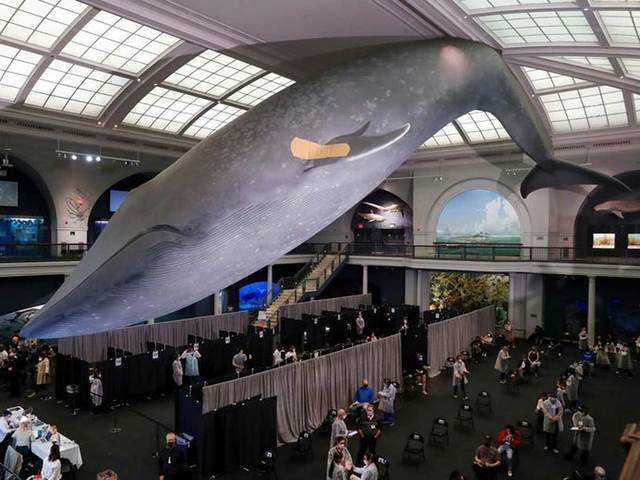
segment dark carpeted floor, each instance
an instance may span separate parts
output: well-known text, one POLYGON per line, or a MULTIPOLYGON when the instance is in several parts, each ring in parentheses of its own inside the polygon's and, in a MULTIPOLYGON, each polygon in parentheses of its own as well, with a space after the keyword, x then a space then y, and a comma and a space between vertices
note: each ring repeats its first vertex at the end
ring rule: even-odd
MULTIPOLYGON (((561 359, 551 359, 544 368, 542 377, 532 384, 523 386, 517 394, 507 393, 497 381, 491 358, 472 370, 469 391, 472 402, 480 390, 488 390, 493 395, 493 414, 475 416, 475 431, 456 429, 454 419, 461 401, 451 399, 450 378, 436 378, 432 383, 430 396, 401 402, 396 425, 385 429, 378 443, 378 453, 392 459, 391 478, 406 480, 431 478, 446 480, 453 469, 459 469, 472 478, 471 463, 473 453, 485 434, 495 434, 503 425, 527 418, 533 422, 536 399, 539 393, 554 386, 557 378, 573 357, 569 355, 561 359), (442 416, 450 420, 450 447, 440 448, 426 446, 427 461, 418 465, 402 463, 401 458, 407 436, 415 430, 427 435, 436 416, 442 416)), ((36 414, 49 423, 57 423, 63 432, 81 445, 84 464, 77 476, 78 480, 94 480, 96 472, 108 467, 117 471, 124 480, 157 480, 157 471, 152 454, 156 448, 156 437, 163 443, 164 429, 156 430, 154 423, 135 413, 134 409, 167 425, 173 425, 173 399, 169 398, 146 401, 99 416, 92 416, 85 412, 73 417, 69 410, 52 400, 44 402, 37 400, 8 400, 4 394, 0 401, 0 409, 20 403, 24 407, 33 407, 36 414), (122 430, 119 434, 110 433, 115 421, 122 430)), ((637 379, 621 379, 611 372, 599 372, 586 382, 582 399, 590 407, 598 428, 591 464, 601 464, 608 470, 610 478, 617 478, 625 457, 618 440, 627 422, 637 420, 639 412, 637 401, 640 396, 640 385, 637 379)), ((535 447, 523 446, 514 478, 526 480, 546 480, 561 479, 575 467, 559 455, 542 451, 543 437, 538 437, 535 447)), ((323 479, 328 445, 328 437, 318 436, 314 441, 314 458, 302 460, 293 456, 290 445, 278 450, 278 477, 282 480, 306 479, 323 479)), ((560 448, 564 452, 570 445, 569 432, 561 435, 560 448)), ((357 440, 349 440, 352 455, 357 453, 357 440)))

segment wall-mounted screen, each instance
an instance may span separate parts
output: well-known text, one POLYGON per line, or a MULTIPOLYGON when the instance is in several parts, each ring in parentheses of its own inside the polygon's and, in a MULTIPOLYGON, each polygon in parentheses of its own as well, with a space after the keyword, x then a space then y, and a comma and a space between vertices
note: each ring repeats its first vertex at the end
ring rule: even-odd
POLYGON ((128 191, 110 190, 109 194, 110 202, 110 212, 116 212, 126 197, 129 193, 128 191))
MULTIPOLYGON (((239 310, 251 310, 260 309, 266 306, 268 291, 268 282, 264 281, 259 281, 244 286, 239 289, 239 310)), ((280 292, 280 286, 276 283, 272 283, 272 298, 275 298, 280 292)))
POLYGON ((615 249, 615 233, 593 233, 593 249, 615 249))
POLYGON ((10 181, 0 181, 0 206, 11 207, 18 207, 18 183, 10 181))
POLYGON ((630 249, 640 249, 640 233, 629 233, 628 236, 628 241, 627 248, 630 249))

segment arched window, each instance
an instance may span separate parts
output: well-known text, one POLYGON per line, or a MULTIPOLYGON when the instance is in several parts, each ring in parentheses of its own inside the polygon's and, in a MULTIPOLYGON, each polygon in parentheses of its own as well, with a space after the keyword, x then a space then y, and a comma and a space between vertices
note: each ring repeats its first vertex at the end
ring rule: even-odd
POLYGON ((436 232, 436 243, 470 243, 493 244, 521 244, 521 227, 519 217, 510 202, 497 192, 485 189, 469 189, 457 195, 447 202, 439 216, 436 232))

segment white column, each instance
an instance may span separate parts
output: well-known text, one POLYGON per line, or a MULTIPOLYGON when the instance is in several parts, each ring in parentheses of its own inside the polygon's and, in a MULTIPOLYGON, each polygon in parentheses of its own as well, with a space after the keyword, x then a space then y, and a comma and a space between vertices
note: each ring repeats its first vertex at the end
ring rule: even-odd
POLYGON ((418 270, 417 279, 417 304, 420 308, 421 312, 428 309, 431 297, 431 271, 425 270, 418 270))
POLYGON ((595 343, 595 334, 596 312, 596 276, 588 276, 588 313, 587 326, 589 338, 589 342, 592 347, 595 343))
POLYGON ((419 271, 409 268, 405 268, 405 304, 410 305, 417 305, 416 300, 418 297, 418 292, 416 291, 417 273, 419 271))
POLYGON ((515 337, 522 337, 526 335, 526 319, 527 297, 527 274, 519 273, 511 273, 509 276, 509 319, 512 324, 515 337))
POLYGON ((363 265, 362 276, 362 294, 367 294, 368 292, 368 265, 363 265))
POLYGON ((272 287, 273 279, 273 265, 269 264, 267 268, 267 281, 268 285, 267 296, 267 305, 271 304, 273 299, 273 291, 272 287))
POLYGON ((217 292, 214 295, 214 313, 215 315, 219 315, 224 312, 222 312, 222 296, 223 292, 222 290, 217 292))

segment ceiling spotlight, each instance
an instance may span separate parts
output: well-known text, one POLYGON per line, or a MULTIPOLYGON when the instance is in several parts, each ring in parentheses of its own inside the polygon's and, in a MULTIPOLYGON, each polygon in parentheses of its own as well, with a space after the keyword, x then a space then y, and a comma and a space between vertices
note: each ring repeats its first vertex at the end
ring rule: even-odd
POLYGON ((73 154, 71 156, 72 161, 73 160, 77 160, 77 155, 73 154))
POLYGON ((88 162, 92 162, 93 160, 93 156, 91 155, 87 155, 86 157, 86 161, 88 162))
POLYGON ((101 161, 101 157, 100 156, 96 156, 95 159, 96 162, 100 162, 101 161))

